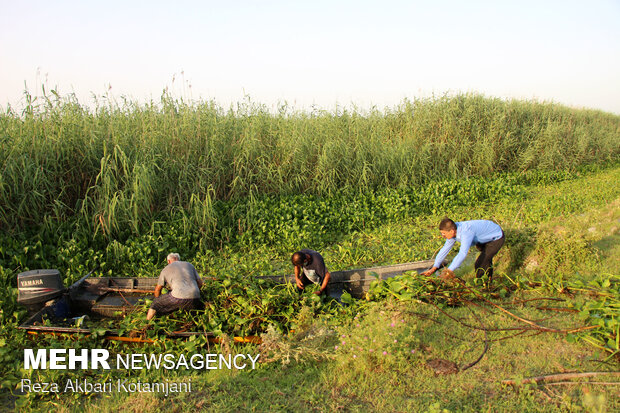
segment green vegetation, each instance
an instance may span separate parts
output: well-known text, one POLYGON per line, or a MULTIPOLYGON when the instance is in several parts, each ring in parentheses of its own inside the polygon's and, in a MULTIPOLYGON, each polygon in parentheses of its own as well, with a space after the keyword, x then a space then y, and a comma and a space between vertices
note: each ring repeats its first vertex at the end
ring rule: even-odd
MULTIPOLYGON (((70 100, 53 97, 32 102, 20 116, 8 110, 0 120, 0 174, 0 349, 1 403, 6 407, 42 409, 150 411, 163 406, 180 411, 211 410, 482 411, 618 410, 617 387, 582 383, 557 386, 524 385, 517 391, 499 382, 561 371, 617 371, 620 335, 619 219, 620 183, 620 117, 612 115, 530 102, 509 102, 470 95, 404 103, 396 110, 299 113, 283 106, 276 115, 249 101, 226 112, 213 103, 187 104, 164 97, 162 105, 99 106, 94 112, 70 100), (68 285, 96 267, 95 276, 157 276, 169 251, 177 251, 209 279, 203 293, 206 309, 158 319, 146 328, 143 309, 109 325, 92 323, 96 334, 75 343, 59 337, 38 337, 36 342, 17 328, 26 315, 16 304, 16 273, 35 268, 59 268, 68 285), (290 253, 303 246, 321 250, 330 271, 432 258, 442 243, 435 225, 447 214, 456 220, 492 218, 504 228, 508 241, 499 254, 492 289, 486 289, 471 274, 471 263, 460 270, 456 284, 437 284, 410 274, 374 284, 366 301, 343 296, 344 306, 306 292, 300 296, 290 285, 274 286, 256 276, 291 273, 290 253), (184 353, 261 353, 260 366, 256 371, 135 371, 131 376, 143 380, 192 380, 195 392, 178 397, 147 394, 13 396, 20 378, 57 382, 79 375, 75 371, 22 371, 23 347, 45 348, 108 348, 111 352, 184 353), (131 348, 101 341, 100 333, 109 327, 153 337, 155 345, 131 348), (161 333, 190 327, 219 334, 223 343, 214 346, 203 337, 175 341, 162 339, 161 333), (435 375, 428 361, 440 358, 454 362, 460 373, 435 375), (262 346, 232 345, 230 336, 262 333, 262 346)), ((92 381, 127 377, 127 371, 87 372, 92 381)))
POLYGON ((393 110, 361 112, 354 110, 299 112, 284 105, 273 115, 264 106, 247 101, 225 111, 213 102, 187 103, 163 95, 161 105, 126 102, 122 105, 100 103, 93 111, 72 99, 51 95, 30 102, 21 115, 9 110, 0 116, 0 219, 4 230, 18 231, 42 223, 66 222, 77 215, 87 222, 83 229, 123 238, 128 233, 139 234, 152 229, 157 221, 177 221, 210 237, 217 231, 234 231, 235 206, 231 207, 231 219, 222 221, 215 200, 247 200, 267 194, 328 196, 345 192, 364 193, 382 188, 410 188, 433 181, 469 177, 490 177, 501 172, 572 170, 580 166, 618 160, 620 117, 597 111, 569 109, 559 105, 492 99, 474 95, 407 101, 393 110))

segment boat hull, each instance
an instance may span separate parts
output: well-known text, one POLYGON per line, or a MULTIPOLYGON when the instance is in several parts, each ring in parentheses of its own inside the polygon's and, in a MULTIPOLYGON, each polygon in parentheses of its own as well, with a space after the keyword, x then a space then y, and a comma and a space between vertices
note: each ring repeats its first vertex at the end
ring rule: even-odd
MULTIPOLYGON (((67 325, 66 319, 64 325, 48 325, 43 321, 58 319, 57 307, 61 307, 61 300, 65 300, 70 308, 70 317, 78 317, 85 315, 95 318, 119 318, 131 312, 136 311, 136 307, 143 304, 146 299, 152 299, 154 290, 157 283, 157 278, 120 277, 90 277, 86 276, 69 287, 63 297, 49 303, 44 308, 30 316, 19 328, 32 332, 42 332, 64 334, 91 334, 90 329, 67 325)), ((357 298, 364 298, 372 282, 376 280, 384 280, 411 271, 421 273, 432 266, 433 261, 428 260, 392 265, 332 272, 328 290, 331 297, 339 299, 345 291, 357 298)), ((278 283, 294 282, 294 274, 283 276, 264 276, 259 278, 271 280, 278 283)), ((205 333, 182 332, 171 336, 185 337, 192 335, 205 333)), ((116 336, 116 332, 109 331, 108 336, 116 336)))

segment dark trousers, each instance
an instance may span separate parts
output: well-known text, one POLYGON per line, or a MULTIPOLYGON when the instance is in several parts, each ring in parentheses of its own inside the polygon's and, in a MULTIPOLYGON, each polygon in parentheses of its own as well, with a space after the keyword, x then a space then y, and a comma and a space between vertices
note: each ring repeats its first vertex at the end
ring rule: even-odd
POLYGON ((481 277, 485 274, 487 274, 489 279, 491 279, 493 274, 492 261, 493 258, 498 252, 504 244, 505 240, 505 236, 502 231, 502 237, 494 241, 482 244, 476 244, 477 249, 481 251, 475 263, 475 269, 476 277, 481 277))

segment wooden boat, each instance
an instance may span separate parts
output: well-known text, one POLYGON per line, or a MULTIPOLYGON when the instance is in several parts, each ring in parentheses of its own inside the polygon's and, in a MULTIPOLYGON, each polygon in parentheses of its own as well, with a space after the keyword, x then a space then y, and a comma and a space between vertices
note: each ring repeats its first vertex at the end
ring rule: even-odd
MULTIPOLYGON (((120 277, 92 277, 88 274, 66 289, 62 290, 62 296, 46 302, 44 306, 33 313, 19 328, 32 333, 75 334, 90 334, 92 330, 76 326, 74 320, 85 315, 93 319, 110 318, 119 318, 136 310, 136 306, 144 304, 145 300, 153 298, 153 292, 157 283, 157 278, 120 277)), ((382 280, 411 271, 421 272, 431 267, 434 261, 428 260, 399 264, 332 272, 328 288, 330 296, 338 300, 345 290, 357 298, 363 298, 368 290, 371 282, 377 280, 382 280)), ((188 337, 194 335, 205 334, 217 341, 216 337, 208 333, 183 331, 170 333, 167 337, 188 337)), ((294 275, 266 276, 260 277, 277 282, 294 282, 294 275)), ((106 331, 106 337, 123 341, 150 341, 152 340, 122 338, 114 331, 106 331)), ((256 342, 257 337, 236 337, 234 341, 249 342, 256 342)), ((53 275, 58 278, 57 270, 37 270, 44 276, 53 275)), ((27 296, 28 303, 31 304, 37 300, 27 296)), ((33 276, 30 271, 27 275, 30 280, 33 276)), ((45 299, 49 297, 50 292, 46 291, 45 299)), ((18 287, 21 285, 18 276, 18 287)))

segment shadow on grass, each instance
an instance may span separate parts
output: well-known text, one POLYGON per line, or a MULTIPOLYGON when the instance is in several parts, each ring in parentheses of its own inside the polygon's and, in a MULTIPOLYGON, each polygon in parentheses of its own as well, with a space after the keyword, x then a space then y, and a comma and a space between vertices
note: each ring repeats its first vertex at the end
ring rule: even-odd
POLYGON ((620 233, 616 233, 605 237, 597 241, 591 245, 600 251, 603 258, 607 258, 614 255, 614 250, 620 246, 620 233))
POLYGON ((505 228, 506 240, 505 247, 509 255, 509 262, 507 272, 512 273, 523 269, 525 261, 535 247, 536 229, 532 228, 515 229, 511 228, 505 228))

